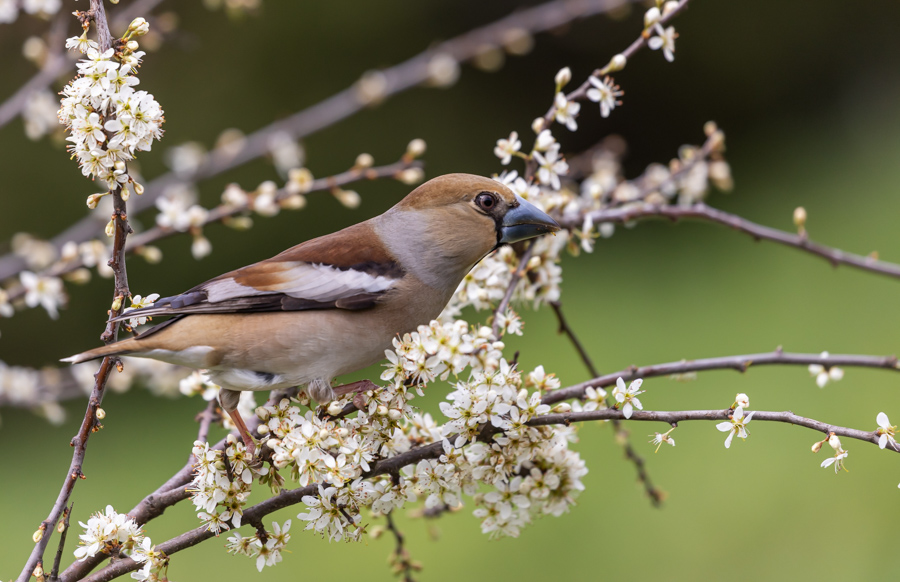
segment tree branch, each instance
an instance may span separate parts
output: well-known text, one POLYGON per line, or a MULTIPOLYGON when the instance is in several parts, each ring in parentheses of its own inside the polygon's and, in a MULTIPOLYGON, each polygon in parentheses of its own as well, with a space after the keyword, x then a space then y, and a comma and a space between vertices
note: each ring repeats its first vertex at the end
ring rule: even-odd
MULTIPOLYGON (((752 420, 779 422, 797 425, 821 432, 827 435, 832 432, 839 436, 877 444, 879 436, 876 431, 865 431, 838 426, 786 412, 755 411, 752 420)), ((317 494, 318 485, 312 484, 305 487, 284 491, 245 510, 243 521, 248 523, 283 508, 299 503, 304 496, 317 494)), ((421 460, 439 457, 443 453, 442 442, 435 442, 379 462, 363 477, 368 478, 398 471, 405 466, 414 464, 421 460)), ((634 411, 629 420, 664 422, 670 424, 695 420, 716 421, 727 420, 732 410, 719 410, 675 411, 668 412, 634 411)), ((626 420, 623 411, 608 408, 589 412, 574 412, 562 414, 551 414, 537 417, 526 423, 531 426, 568 425, 572 423, 599 420, 626 420)), ((213 533, 204 527, 199 527, 157 545, 157 550, 163 551, 168 556, 213 537, 213 533)), ((106 582, 134 570, 141 566, 129 558, 117 561, 86 578, 84 582, 106 582)), ((485 430, 492 434, 502 431, 488 425, 485 430)), ((74 578, 64 578, 71 582, 74 578)))
POLYGON ((619 377, 626 381, 642 378, 656 377, 700 371, 732 369, 743 373, 752 366, 775 365, 796 365, 807 366, 813 364, 821 365, 827 369, 836 366, 844 366, 878 368, 899 371, 897 356, 843 355, 837 354, 824 357, 819 354, 785 353, 779 349, 773 352, 681 361, 642 367, 632 366, 623 370, 595 378, 579 384, 549 392, 543 398, 542 403, 551 404, 574 398, 583 398, 585 389, 589 387, 605 387, 614 385, 619 377))

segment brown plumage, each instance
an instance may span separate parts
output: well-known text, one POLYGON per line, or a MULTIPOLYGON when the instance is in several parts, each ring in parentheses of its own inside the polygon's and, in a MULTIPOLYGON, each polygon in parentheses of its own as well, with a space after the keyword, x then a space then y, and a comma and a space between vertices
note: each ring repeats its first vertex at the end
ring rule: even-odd
POLYGON ((335 398, 331 383, 335 377, 358 370, 381 360, 393 337, 410 331, 438 316, 469 269, 497 246, 559 229, 553 220, 495 180, 464 174, 450 174, 426 182, 381 216, 290 248, 275 257, 226 273, 178 295, 161 299, 153 306, 133 311, 119 319, 137 316, 175 316, 136 337, 84 352, 63 361, 77 363, 105 356, 124 355, 150 358, 206 370, 222 388, 219 401, 236 422, 249 450, 254 444, 235 408, 240 390, 265 390, 306 385, 311 396, 322 403, 335 398))

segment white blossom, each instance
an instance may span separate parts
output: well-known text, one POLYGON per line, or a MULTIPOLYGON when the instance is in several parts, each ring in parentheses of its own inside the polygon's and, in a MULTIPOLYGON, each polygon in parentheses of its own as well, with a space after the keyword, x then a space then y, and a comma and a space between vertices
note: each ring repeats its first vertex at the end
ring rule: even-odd
POLYGON ((656 50, 661 48, 667 61, 674 62, 675 40, 678 36, 675 31, 674 27, 670 26, 664 29, 659 23, 655 23, 653 29, 657 35, 649 39, 648 44, 649 48, 656 50))
POLYGON ((500 160, 501 164, 506 165, 510 163, 512 156, 519 152, 522 144, 518 137, 517 132, 512 131, 508 139, 498 139, 496 146, 494 149, 494 153, 500 160))
POLYGON ((591 101, 599 103, 602 117, 606 118, 617 105, 621 105, 621 102, 616 99, 624 94, 609 76, 602 80, 595 76, 591 76, 588 80, 592 86, 587 92, 587 96, 591 101))
POLYGON ((634 408, 643 410, 642 404, 636 396, 644 392, 640 390, 643 380, 639 378, 635 380, 626 388, 624 380, 621 377, 617 379, 616 387, 613 391, 613 396, 617 402, 616 407, 622 406, 623 414, 626 419, 630 419, 634 408))
POLYGON ((725 441, 725 447, 729 449, 734 436, 738 436, 742 439, 746 439, 749 435, 746 426, 752 419, 754 412, 751 412, 745 416, 742 407, 738 406, 733 412, 729 421, 716 424, 717 430, 729 433, 725 441))
POLYGON ((900 450, 895 439, 896 426, 890 424, 888 416, 883 412, 879 412, 876 418, 876 422, 878 425, 876 432, 879 436, 879 440, 878 442, 879 448, 884 449, 890 442, 891 447, 896 450, 900 450))
POLYGON ((26 292, 25 297, 25 302, 28 307, 42 306, 54 320, 58 317, 58 307, 65 304, 67 300, 62 280, 56 277, 39 275, 29 271, 21 271, 20 276, 20 281, 26 292))
POLYGON ((577 126, 576 118, 580 110, 581 105, 577 102, 568 100, 563 92, 557 92, 554 101, 554 114, 557 122, 566 126, 571 131, 577 131, 577 126))

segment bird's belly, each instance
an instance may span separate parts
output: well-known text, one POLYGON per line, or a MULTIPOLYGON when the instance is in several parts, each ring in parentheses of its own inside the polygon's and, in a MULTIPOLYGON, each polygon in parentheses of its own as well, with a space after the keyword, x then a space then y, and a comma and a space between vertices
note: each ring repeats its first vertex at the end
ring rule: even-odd
POLYGON ((389 347, 395 334, 407 331, 406 329, 394 331, 380 324, 380 318, 369 316, 369 312, 319 311, 295 313, 289 320, 281 316, 266 322, 268 314, 255 314, 235 318, 233 348, 212 370, 248 370, 277 375, 277 386, 271 383, 242 389, 267 390, 283 386, 303 385, 315 379, 329 381, 338 376, 360 370, 384 358, 384 350, 389 347), (257 333, 256 326, 265 332, 257 333))

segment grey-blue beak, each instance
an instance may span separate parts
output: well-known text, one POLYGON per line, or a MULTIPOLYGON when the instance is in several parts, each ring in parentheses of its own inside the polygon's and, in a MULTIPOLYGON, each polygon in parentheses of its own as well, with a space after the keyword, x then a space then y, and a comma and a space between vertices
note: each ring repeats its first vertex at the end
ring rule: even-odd
POLYGON ((510 244, 544 234, 558 231, 561 227, 551 217, 526 200, 516 195, 518 206, 509 209, 503 219, 501 226, 501 234, 500 243, 510 244))

